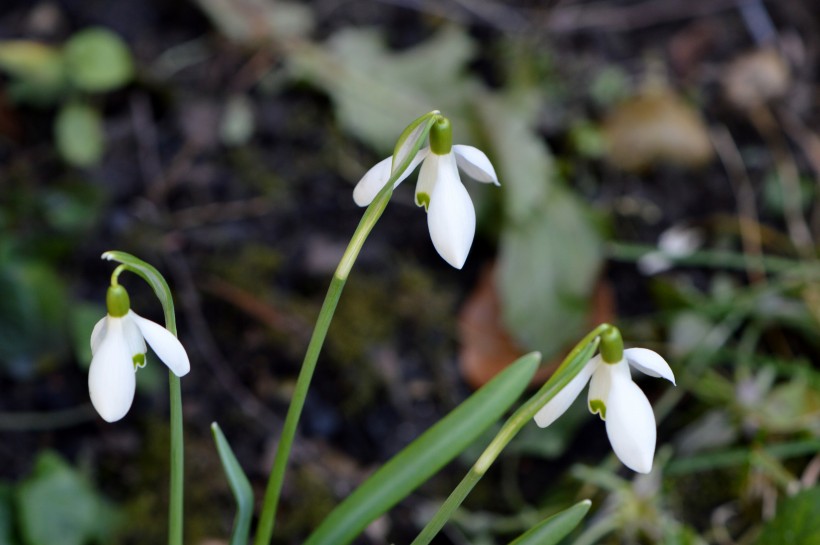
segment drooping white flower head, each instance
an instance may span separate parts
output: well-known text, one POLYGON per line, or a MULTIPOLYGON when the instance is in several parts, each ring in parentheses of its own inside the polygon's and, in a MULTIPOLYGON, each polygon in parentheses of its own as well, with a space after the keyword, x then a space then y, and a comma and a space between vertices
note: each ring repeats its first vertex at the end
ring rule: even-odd
POLYGON ((136 382, 136 370, 145 365, 146 341, 162 361, 179 377, 190 372, 190 363, 185 349, 174 335, 162 326, 139 316, 131 310, 127 293, 121 285, 110 287, 107 298, 109 313, 95 325, 90 340, 92 355, 88 383, 92 404, 103 419, 109 422, 114 422, 124 417, 130 408, 134 398, 136 382))
POLYGON ((565 412, 589 381, 588 408, 593 414, 597 413, 606 423, 607 436, 617 457, 629 468, 640 473, 649 473, 652 469, 656 440, 656 428, 653 410, 644 393, 631 379, 630 366, 650 376, 664 378, 675 384, 674 374, 665 360, 655 352, 641 348, 623 349, 621 357, 614 363, 605 362, 601 354, 592 358, 572 380, 535 415, 534 419, 539 427, 547 427, 565 412))
MULTIPOLYGON (((449 120, 439 115, 430 130, 430 146, 419 150, 408 166, 400 175, 393 187, 397 187, 421 162, 415 197, 418 206, 424 206, 427 211, 428 226, 434 246, 440 255, 452 266, 459 269, 463 267, 472 244, 475 232, 476 220, 475 210, 468 192, 461 182, 458 168, 477 181, 500 185, 494 169, 486 155, 475 147, 463 145, 453 145, 449 120)), ((392 156, 379 162, 368 171, 354 188, 353 197, 358 206, 368 206, 389 180, 393 161, 392 156)), ((403 150, 399 149, 396 155, 400 156, 403 150)), ((408 138, 408 146, 414 143, 408 138)))

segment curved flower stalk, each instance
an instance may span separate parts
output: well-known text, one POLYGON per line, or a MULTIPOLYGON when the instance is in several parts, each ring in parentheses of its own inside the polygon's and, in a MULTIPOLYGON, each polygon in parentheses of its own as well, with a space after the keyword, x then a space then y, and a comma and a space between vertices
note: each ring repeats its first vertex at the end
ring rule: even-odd
MULTIPOLYGON (((429 132, 430 146, 419 150, 408 166, 395 181, 394 188, 407 178, 416 167, 421 164, 415 195, 416 205, 425 207, 432 241, 438 253, 453 267, 462 269, 474 239, 476 224, 475 210, 470 197, 459 176, 459 168, 478 182, 500 185, 495 170, 486 155, 475 147, 464 145, 452 145, 452 132, 449 120, 439 115, 429 132)), ((368 206, 387 182, 391 174, 392 156, 379 162, 368 171, 354 188, 353 197, 358 206, 368 206)))
POLYGON ((190 363, 185 349, 172 333, 160 325, 141 317, 130 309, 130 301, 126 291, 121 285, 114 285, 109 288, 107 296, 108 314, 95 325, 91 337, 92 358, 88 380, 90 397, 94 407, 103 419, 109 422, 118 421, 126 415, 132 404, 136 385, 135 374, 137 369, 145 366, 146 341, 161 360, 177 376, 183 376, 190 371, 190 363))
POLYGON ((662 357, 653 351, 642 348, 624 349, 618 329, 613 328, 602 337, 601 353, 592 358, 564 389, 539 410, 534 419, 539 427, 547 427, 565 412, 589 381, 588 406, 591 413, 598 414, 606 423, 606 431, 614 452, 627 467, 639 473, 649 473, 652 469, 656 440, 656 428, 653 410, 644 393, 631 379, 630 366, 652 377, 664 378, 675 384, 673 371, 662 357))

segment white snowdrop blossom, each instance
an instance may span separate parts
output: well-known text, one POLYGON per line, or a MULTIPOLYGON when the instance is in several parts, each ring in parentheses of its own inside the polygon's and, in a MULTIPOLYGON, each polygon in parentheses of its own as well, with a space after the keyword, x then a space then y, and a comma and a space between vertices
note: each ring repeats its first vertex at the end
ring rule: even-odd
POLYGON ((90 341, 92 353, 88 382, 92 404, 103 419, 109 422, 118 421, 126 415, 134 400, 136 381, 136 370, 145 365, 146 341, 157 355, 176 376, 183 376, 189 372, 190 365, 186 350, 170 331, 156 323, 141 317, 129 308, 127 293, 121 286, 113 286, 109 291, 109 313, 94 326, 90 341), (115 292, 113 306, 111 291, 115 292))
POLYGON ((645 275, 653 275, 665 271, 673 266, 672 259, 687 257, 693 254, 703 243, 703 234, 701 230, 693 227, 682 225, 675 225, 662 232, 658 240, 658 250, 650 252, 640 257, 637 262, 638 269, 645 275))
MULTIPOLYGON (((419 150, 407 168, 396 180, 394 187, 398 186, 421 163, 415 194, 416 205, 426 207, 428 226, 433 244, 439 254, 453 267, 462 269, 474 239, 476 224, 476 216, 474 207, 468 192, 462 183, 459 174, 459 169, 478 182, 500 185, 495 170, 486 155, 475 147, 464 145, 452 145, 451 128, 448 120, 440 116, 430 129, 430 146, 419 150)), ((354 188, 353 197, 358 206, 368 206, 391 177, 392 156, 379 162, 368 171, 354 188)))
POLYGON ((588 408, 593 414, 597 413, 605 421, 608 438, 617 457, 629 468, 640 473, 649 473, 652 469, 656 440, 656 426, 653 410, 644 393, 631 379, 630 366, 650 376, 664 378, 675 384, 674 374, 665 360, 655 352, 644 348, 623 349, 622 358, 614 364, 603 360, 600 354, 592 358, 572 380, 535 415, 534 419, 539 427, 547 427, 565 412, 589 381, 588 408))

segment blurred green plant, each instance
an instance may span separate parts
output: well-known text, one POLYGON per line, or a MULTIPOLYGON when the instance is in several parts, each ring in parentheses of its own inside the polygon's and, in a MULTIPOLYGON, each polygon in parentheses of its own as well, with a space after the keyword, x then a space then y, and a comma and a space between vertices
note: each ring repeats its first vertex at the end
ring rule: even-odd
POLYGON ((99 109, 90 104, 94 94, 111 92, 128 84, 134 76, 134 66, 129 48, 119 36, 105 28, 87 28, 72 35, 62 47, 26 40, 0 41, 0 69, 10 76, 9 94, 13 102, 40 107, 58 106, 54 124, 55 144, 60 155, 67 163, 80 167, 90 167, 100 162, 105 146, 103 120, 99 109))
POLYGON ((820 542, 820 487, 815 487, 805 490, 786 500, 779 506, 777 515, 771 520, 767 522, 755 543, 759 545, 782 543, 792 545, 812 545, 820 542))
POLYGON ((119 516, 117 509, 94 489, 85 476, 52 451, 44 451, 37 457, 31 474, 17 484, 0 484, 0 545, 82 545, 110 543, 118 524, 119 516))
POLYGON ((30 379, 63 363, 72 352, 78 362, 90 362, 88 335, 96 320, 91 321, 83 305, 72 297, 72 277, 59 271, 95 225, 101 211, 103 200, 100 188, 84 182, 58 179, 43 187, 30 183, 12 183, 4 193, 4 198, 0 204, 0 217, 6 223, 0 237, 0 288, 4 294, 0 302, 0 372, 20 380, 30 379))
POLYGON ((52 366, 68 348, 66 329, 66 316, 69 306, 64 283, 48 265, 38 260, 23 258, 9 252, 0 251, 0 292, 4 294, 0 299, 0 364, 3 372, 20 380, 33 378, 38 371, 52 366))

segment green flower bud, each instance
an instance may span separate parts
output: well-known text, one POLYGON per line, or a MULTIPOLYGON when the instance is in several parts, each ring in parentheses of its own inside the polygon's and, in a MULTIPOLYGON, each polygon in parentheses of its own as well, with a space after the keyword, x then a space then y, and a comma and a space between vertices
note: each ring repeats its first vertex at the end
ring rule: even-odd
POLYGON ((624 347, 622 338, 619 329, 613 326, 606 330, 601 336, 600 353, 604 362, 610 364, 617 364, 623 360, 624 347))
POLYGON ((432 126, 429 134, 430 148, 432 152, 438 155, 446 155, 452 152, 452 129, 449 119, 443 116, 439 116, 432 126))
POLYGON ((119 285, 113 285, 109 287, 106 296, 106 300, 108 315, 115 318, 120 318, 126 315, 130 309, 130 299, 127 292, 123 286, 119 285))

